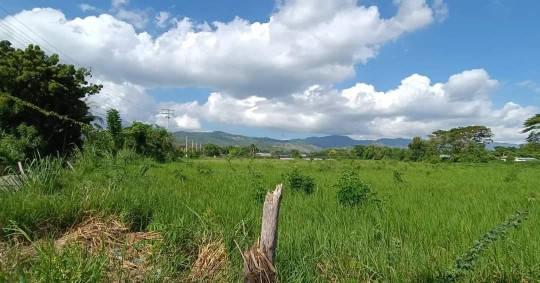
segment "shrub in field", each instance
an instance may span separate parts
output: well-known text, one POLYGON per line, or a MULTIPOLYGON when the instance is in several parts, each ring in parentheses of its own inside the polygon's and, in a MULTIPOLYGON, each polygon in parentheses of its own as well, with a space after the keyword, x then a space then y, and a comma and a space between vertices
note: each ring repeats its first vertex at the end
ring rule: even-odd
POLYGON ((202 165, 201 165, 197 167, 197 171, 199 174, 208 175, 213 173, 213 171, 210 167, 202 165))
POLYGON ((252 190, 252 194, 253 198, 256 202, 261 204, 264 203, 265 197, 266 197, 267 189, 264 183, 262 174, 258 172, 250 170, 250 175, 251 179, 250 183, 250 187, 252 190))
POLYGON ((312 194, 314 191, 315 187, 315 183, 313 178, 309 176, 303 174, 298 168, 294 168, 292 171, 285 175, 285 179, 286 178, 290 188, 294 191, 303 191, 307 194, 312 194))
POLYGON ((174 174, 175 178, 183 182, 186 180, 187 180, 187 176, 184 171, 184 170, 180 168, 175 170, 174 169, 174 174))
POLYGON ((367 201, 371 198, 373 194, 369 185, 361 181, 356 170, 352 169, 349 169, 344 171, 335 186, 338 190, 337 197, 338 201, 341 205, 349 207, 353 207, 361 205, 367 201))
POLYGON ((394 170, 393 173, 393 178, 396 183, 402 183, 403 181, 402 177, 402 173, 400 171, 396 170, 394 170))

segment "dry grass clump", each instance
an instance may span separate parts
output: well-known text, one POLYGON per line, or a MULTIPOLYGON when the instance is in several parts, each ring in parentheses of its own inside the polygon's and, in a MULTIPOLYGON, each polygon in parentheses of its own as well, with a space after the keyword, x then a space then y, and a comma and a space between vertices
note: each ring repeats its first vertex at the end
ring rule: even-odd
MULTIPOLYGON (((54 249, 61 251, 68 247, 76 247, 96 255, 105 255, 108 257, 107 276, 111 282, 129 281, 130 282, 142 282, 148 271, 155 269, 150 260, 153 253, 153 247, 156 242, 163 241, 159 232, 129 232, 129 227, 114 217, 106 217, 96 216, 89 218, 65 232, 61 237, 53 241, 54 249)), ((45 242, 40 240, 31 244, 20 244, 16 237, 10 248, 6 245, 0 245, 0 263, 5 271, 7 261, 13 262, 14 258, 16 261, 27 260, 35 256, 41 245, 45 242), (8 258, 8 254, 10 259, 4 262, 3 258, 8 258)))
POLYGON ((199 249, 197 259, 192 268, 188 279, 193 282, 226 282, 226 272, 229 265, 229 261, 225 244, 221 241, 215 241, 200 246, 199 249))
POLYGON ((70 229, 54 242, 55 248, 62 249, 69 245, 75 245, 93 253, 98 252, 107 247, 123 244, 129 229, 124 224, 112 217, 103 220, 101 217, 91 217, 81 223, 70 229))
POLYGON ((276 282, 276 271, 274 267, 263 251, 259 247, 259 245, 255 245, 243 253, 244 267, 244 278, 245 282, 252 283, 272 283, 276 282))
POLYGON ((68 231, 58 239, 54 241, 55 248, 62 249, 67 246, 72 245, 82 248, 92 253, 106 252, 110 259, 110 264, 108 273, 109 277, 112 281, 121 281, 129 278, 129 282, 141 282, 149 270, 153 270, 154 268, 149 260, 152 255, 152 251, 153 243, 163 240, 161 236, 158 232, 140 232, 130 233, 128 226, 121 222, 116 217, 91 217, 68 231))

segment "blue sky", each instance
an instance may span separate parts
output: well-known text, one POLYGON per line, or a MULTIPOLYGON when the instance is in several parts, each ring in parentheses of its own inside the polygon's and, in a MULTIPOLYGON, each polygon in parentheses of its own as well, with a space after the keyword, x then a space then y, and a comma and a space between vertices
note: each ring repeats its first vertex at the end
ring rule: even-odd
POLYGON ((31 29, 26 29, 4 14, 0 30, 0 38, 43 44, 32 32, 38 33, 50 43, 86 67, 91 67, 97 80, 105 86, 105 93, 92 100, 98 113, 112 107, 119 109, 126 121, 139 120, 164 125, 164 119, 158 113, 161 108, 175 108, 175 117, 170 130, 221 130, 245 135, 289 138, 331 134, 343 134, 358 138, 403 137, 424 136, 437 129, 478 124, 491 126, 496 140, 518 142, 524 139, 518 132, 525 119, 540 111, 540 62, 537 53, 540 49, 539 18, 534 13, 540 9, 540 2, 531 0, 513 1, 509 0, 451 1, 434 0, 366 1, 338 0, 329 4, 319 0, 281 0, 277 2, 260 0, 142 1, 5 1, 0 5, 31 29), (53 8, 24 12, 35 8, 53 8))

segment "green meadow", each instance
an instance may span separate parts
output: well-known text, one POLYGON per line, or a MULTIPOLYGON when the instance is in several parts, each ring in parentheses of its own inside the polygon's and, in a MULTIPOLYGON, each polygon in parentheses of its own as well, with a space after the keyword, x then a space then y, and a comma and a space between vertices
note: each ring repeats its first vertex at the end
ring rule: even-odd
MULTIPOLYGON (((284 190, 280 214, 276 267, 278 282, 538 282, 540 278, 540 229, 538 196, 540 192, 539 163, 492 163, 474 164, 440 163, 436 164, 389 161, 329 160, 316 161, 300 160, 293 161, 245 159, 187 159, 170 163, 158 163, 121 151, 116 157, 98 157, 91 154, 79 155, 74 162, 74 171, 61 166, 61 162, 41 161, 28 167, 28 178, 15 186, 5 186, 0 193, 0 282, 105 282, 109 281, 142 282, 242 282, 242 251, 253 245, 259 236, 262 204, 255 199, 259 187, 273 189, 276 184, 284 183, 284 190), (127 227, 126 233, 160 233, 160 240, 147 239, 144 243, 149 250, 143 257, 133 259, 135 265, 144 261, 144 270, 133 267, 130 273, 118 265, 106 247, 94 253, 75 242, 67 248, 59 249, 55 242, 90 217, 105 219, 112 217, 127 227), (338 201, 336 184, 343 170, 355 169, 359 178, 371 188, 371 197, 356 207, 343 207, 338 201), (220 254, 219 274, 206 278, 196 277, 193 272, 203 246, 217 242, 225 248, 220 254), (311 194, 290 190, 286 176, 293 168, 315 180, 315 191, 311 194)), ((122 248, 114 251, 122 255, 122 248)))

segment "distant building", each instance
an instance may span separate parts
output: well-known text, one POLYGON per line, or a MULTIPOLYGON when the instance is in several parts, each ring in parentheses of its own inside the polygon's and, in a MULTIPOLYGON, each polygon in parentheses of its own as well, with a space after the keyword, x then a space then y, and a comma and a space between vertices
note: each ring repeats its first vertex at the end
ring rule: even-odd
POLYGON ((517 162, 526 162, 537 161, 537 159, 536 158, 520 157, 516 157, 515 160, 517 162))
POLYGON ((270 158, 272 157, 271 153, 257 153, 255 154, 257 157, 266 158, 270 158))

